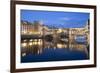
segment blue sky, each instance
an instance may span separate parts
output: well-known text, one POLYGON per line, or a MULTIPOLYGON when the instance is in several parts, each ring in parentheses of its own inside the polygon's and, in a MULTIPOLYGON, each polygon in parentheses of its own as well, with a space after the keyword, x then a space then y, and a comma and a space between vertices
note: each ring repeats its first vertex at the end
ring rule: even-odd
POLYGON ((90 14, 88 13, 84 13, 80 12, 82 13, 78 12, 67 12, 53 11, 43 11, 29 10, 21 10, 21 20, 27 21, 33 23, 35 21, 42 21, 44 25, 57 27, 58 28, 80 28, 85 26, 87 21, 88 21, 88 20, 90 16, 90 14))

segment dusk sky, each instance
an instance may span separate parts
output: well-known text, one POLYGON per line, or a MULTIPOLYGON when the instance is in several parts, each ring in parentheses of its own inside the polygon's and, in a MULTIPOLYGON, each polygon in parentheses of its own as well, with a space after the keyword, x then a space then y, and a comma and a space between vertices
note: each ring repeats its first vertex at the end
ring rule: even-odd
POLYGON ((80 12, 82 13, 78 12, 64 12, 56 11, 58 12, 54 11, 43 11, 29 10, 21 10, 21 20, 26 21, 33 23, 35 21, 42 21, 44 25, 50 26, 54 26, 58 28, 80 28, 85 26, 87 21, 88 21, 88 20, 90 16, 90 14, 88 13, 84 13, 80 12))

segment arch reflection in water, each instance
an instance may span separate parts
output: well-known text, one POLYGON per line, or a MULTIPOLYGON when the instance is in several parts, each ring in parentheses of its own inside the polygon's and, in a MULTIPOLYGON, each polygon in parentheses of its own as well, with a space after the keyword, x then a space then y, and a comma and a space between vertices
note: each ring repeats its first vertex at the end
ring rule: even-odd
POLYGON ((89 59, 89 47, 85 44, 81 44, 73 42, 75 43, 59 43, 59 42, 55 44, 55 42, 51 41, 53 42, 48 42, 42 39, 26 39, 28 40, 24 39, 26 40, 22 40, 21 45, 21 61, 22 63, 29 62, 40 62, 49 61, 53 61, 68 60, 80 60, 89 59))

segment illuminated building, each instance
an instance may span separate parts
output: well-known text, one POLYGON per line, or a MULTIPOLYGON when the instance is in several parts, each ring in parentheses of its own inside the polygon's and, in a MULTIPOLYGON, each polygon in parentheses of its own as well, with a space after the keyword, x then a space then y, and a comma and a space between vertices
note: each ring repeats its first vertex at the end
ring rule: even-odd
POLYGON ((90 32, 89 29, 90 31, 89 26, 89 21, 87 22, 85 27, 79 28, 49 28, 49 27, 44 25, 43 22, 39 21, 34 21, 34 23, 30 23, 26 21, 22 21, 21 24, 21 39, 22 37, 21 44, 21 45, 24 49, 24 47, 31 48, 33 48, 31 49, 27 49, 31 51, 29 52, 32 52, 36 54, 38 54, 42 53, 44 48, 55 48, 53 49, 60 48, 58 49, 65 48, 70 48, 72 50, 73 47, 74 49, 77 48, 77 50, 83 51, 82 50, 89 45, 89 39, 90 41, 89 37, 90 39, 89 32, 90 32), (80 38, 80 36, 82 40, 83 37, 86 37, 86 42, 84 42, 88 45, 86 46, 79 43, 76 43, 76 38, 80 38), (54 37, 50 40, 52 41, 47 41, 48 39, 46 38, 50 38, 50 37, 54 37), (28 38, 24 38, 23 40, 23 35, 28 36, 28 38), (47 36, 49 35, 49 37, 47 36), (33 49, 33 51, 31 50, 33 49))
POLYGON ((21 24, 21 34, 24 35, 41 35, 42 34, 41 30, 42 32, 42 27, 40 26, 42 26, 39 22, 35 21, 34 23, 30 23, 26 21, 22 21, 21 24))

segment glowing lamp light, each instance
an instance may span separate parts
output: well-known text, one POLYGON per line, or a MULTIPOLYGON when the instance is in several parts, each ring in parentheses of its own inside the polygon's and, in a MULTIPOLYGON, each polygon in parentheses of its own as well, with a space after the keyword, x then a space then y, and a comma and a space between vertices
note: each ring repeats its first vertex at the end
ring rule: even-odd
POLYGON ((27 40, 24 40, 25 43, 27 40))
POLYGON ((22 55, 23 57, 26 56, 26 53, 23 53, 22 55))
POLYGON ((23 30, 25 31, 22 31, 23 34, 27 34, 27 31, 23 30))
POLYGON ((34 41, 34 44, 37 45, 37 43, 38 42, 34 41))
POLYGON ((31 47, 32 43, 32 42, 30 42, 29 44, 31 47))
POLYGON ((41 45, 41 42, 38 42, 38 45, 41 45))
POLYGON ((33 41, 33 39, 30 39, 30 41, 33 41))
POLYGON ((27 43, 22 43, 22 47, 26 47, 27 45, 27 43))
POLYGON ((61 33, 62 31, 62 29, 58 29, 58 33, 61 33))
POLYGON ((58 48, 62 48, 62 45, 61 44, 57 44, 57 45, 58 48))

